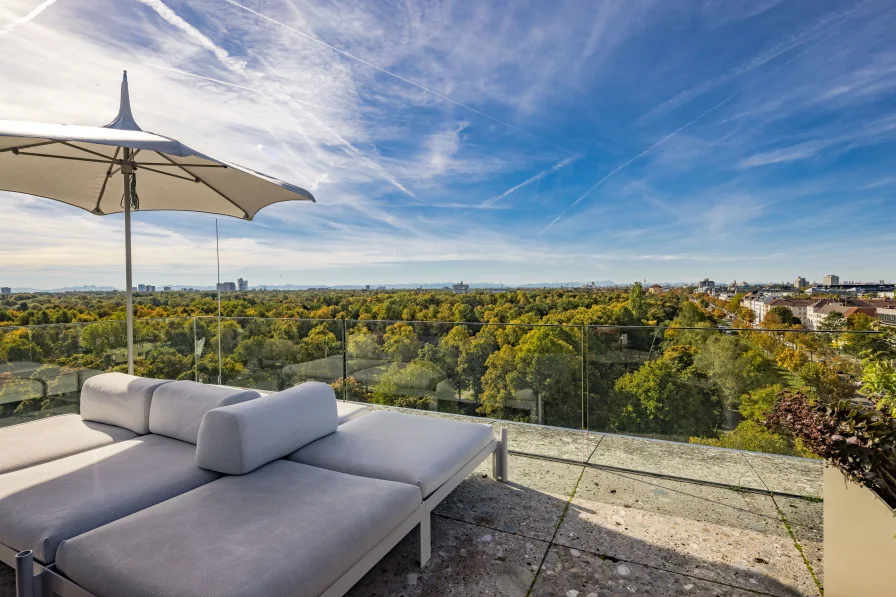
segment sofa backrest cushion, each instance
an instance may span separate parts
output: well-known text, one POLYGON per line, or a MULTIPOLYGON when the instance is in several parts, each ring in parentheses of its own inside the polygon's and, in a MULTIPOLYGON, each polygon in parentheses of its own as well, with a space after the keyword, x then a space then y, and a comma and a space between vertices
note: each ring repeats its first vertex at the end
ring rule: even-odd
POLYGON ((274 460, 281 458, 313 441, 337 431, 338 421, 335 393, 329 385, 318 382, 307 382, 290 389, 262 397, 254 401, 210 410, 205 415, 200 426, 196 457, 198 466, 213 471, 234 475, 246 474, 274 460))
POLYGON ((165 384, 171 383, 170 380, 163 380, 144 378, 116 372, 92 376, 83 383, 80 400, 80 412, 83 420, 117 426, 141 434, 149 434, 149 418, 152 398, 156 390, 165 384))
POLYGON ((154 394, 149 416, 149 429, 151 433, 166 436, 196 445, 201 421, 206 412, 215 408, 232 405, 252 400, 259 397, 258 391, 209 385, 189 381, 175 381, 160 387, 154 394))

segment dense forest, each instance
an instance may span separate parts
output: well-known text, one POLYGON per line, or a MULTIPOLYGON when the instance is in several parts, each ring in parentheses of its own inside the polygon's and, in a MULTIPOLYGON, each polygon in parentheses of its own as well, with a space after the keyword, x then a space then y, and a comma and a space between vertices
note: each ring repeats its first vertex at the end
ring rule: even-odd
MULTIPOLYGON (((765 418, 781 394, 797 388, 822 401, 846 398, 887 403, 893 396, 887 385, 896 349, 892 334, 874 333, 873 322, 856 319, 822 333, 806 332, 785 313, 773 312, 761 324, 772 331, 756 331, 736 296, 730 302, 693 294, 685 288, 650 294, 638 284, 626 289, 556 289, 458 294, 445 291, 256 291, 224 294, 219 324, 214 292, 168 292, 135 296, 136 374, 154 377, 192 379, 275 390, 311 379, 330 382, 341 399, 540 423, 555 426, 641 435, 776 453, 809 455, 797 441, 766 429, 765 418)), ((12 294, 0 301, 0 419, 14 420, 76 408, 72 398, 87 375, 126 368, 123 293, 12 294)))

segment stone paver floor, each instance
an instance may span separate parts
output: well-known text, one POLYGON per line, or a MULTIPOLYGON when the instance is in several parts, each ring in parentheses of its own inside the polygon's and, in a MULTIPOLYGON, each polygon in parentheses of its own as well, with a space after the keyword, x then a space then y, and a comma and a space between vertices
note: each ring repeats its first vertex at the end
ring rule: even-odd
MULTIPOLYGON (((416 565, 417 533, 410 533, 348 593, 353 597, 461 597, 466 596, 533 597, 730 596, 770 595, 776 597, 819 596, 816 580, 822 581, 822 505, 816 496, 821 496, 821 463, 604 435, 512 425, 511 449, 542 454, 545 458, 510 455, 510 483, 500 484, 489 476, 490 462, 479 467, 433 512, 433 558, 423 570, 416 565), (693 478, 704 483, 677 480, 656 475, 693 478), (620 472, 618 468, 637 469, 638 473, 620 472)), ((11 570, 0 563, 0 597, 12 597, 15 592, 11 570)))

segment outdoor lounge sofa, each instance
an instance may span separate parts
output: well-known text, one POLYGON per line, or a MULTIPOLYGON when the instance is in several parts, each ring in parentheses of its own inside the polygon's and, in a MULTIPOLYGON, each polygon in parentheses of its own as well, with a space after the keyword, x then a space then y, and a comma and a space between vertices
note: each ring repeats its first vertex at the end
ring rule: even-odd
POLYGON ((426 542, 421 541, 421 550, 427 550, 424 559, 429 557, 429 514, 480 464, 491 455, 494 478, 507 483, 507 430, 502 428, 500 438, 495 438, 491 425, 457 421, 382 410, 373 412, 339 426, 336 431, 290 454, 287 460, 348 474, 409 484, 417 487, 423 500, 426 542))
MULTIPOLYGON (((418 528, 421 566, 430 558, 430 511, 485 458, 492 455, 496 476, 506 480, 506 429, 497 441, 490 426, 380 411, 365 414, 342 425, 333 390, 326 384, 311 382, 263 398, 211 409, 198 406, 178 417, 180 429, 165 429, 171 435, 158 440, 187 445, 185 438, 196 443, 193 468, 184 456, 168 456, 195 489, 169 491, 169 498, 158 499, 157 482, 138 484, 137 494, 147 492, 156 496, 136 508, 120 507, 103 522, 92 521, 75 532, 57 532, 53 565, 34 567, 32 557, 48 565, 51 560, 44 545, 16 557, 18 577, 23 583, 36 581, 45 596, 75 597, 129 595, 279 595, 336 597, 343 594, 413 528, 418 528), (328 466, 312 466, 284 458, 320 458, 327 445, 334 455, 328 466), (357 448, 358 473, 332 470, 352 465, 349 451, 357 448), (369 418, 374 425, 358 425, 369 418)), ((150 430, 156 432, 152 414, 171 405, 162 390, 152 399, 150 430)), ((8 508, 0 496, 0 516, 17 514, 26 505, 19 503, 8 508)), ((109 470, 110 481, 120 472, 109 470)), ((124 442, 94 452, 128 444, 124 442)), ((0 522, 0 542, 5 538, 0 522)), ((70 485, 72 491, 84 478, 70 485)), ((132 493, 126 499, 140 501, 132 493)))
POLYGON ((195 460, 199 466, 228 476, 62 543, 55 564, 43 572, 44 595, 115 597, 170 597, 188 595, 291 597, 335 597, 343 594, 413 528, 428 528, 418 487, 405 484, 344 474, 283 460, 283 456, 337 430, 338 420, 335 397, 321 388, 325 384, 306 384, 253 401, 209 411, 202 421, 195 460))
POLYGON ((148 413, 152 396, 155 390, 169 381, 142 378, 121 373, 108 373, 86 379, 81 390, 81 414, 69 414, 23 423, 0 429, 0 474, 22 469, 118 442, 133 439, 148 433, 148 413))
POLYGON ((342 401, 337 401, 337 406, 338 424, 341 425, 369 413, 370 409, 362 404, 342 401))
POLYGON ((202 417, 207 410, 258 398, 258 392, 209 386, 187 381, 163 383, 154 389, 150 402, 139 400, 125 388, 122 394, 112 391, 97 394, 89 392, 82 397, 82 410, 88 414, 124 425, 129 419, 131 429, 145 430, 150 433, 65 457, 0 475, 0 560, 13 566, 16 552, 31 550, 37 563, 45 565, 54 562, 58 545, 63 541, 215 480, 221 474, 197 467, 195 462, 196 442, 202 417))

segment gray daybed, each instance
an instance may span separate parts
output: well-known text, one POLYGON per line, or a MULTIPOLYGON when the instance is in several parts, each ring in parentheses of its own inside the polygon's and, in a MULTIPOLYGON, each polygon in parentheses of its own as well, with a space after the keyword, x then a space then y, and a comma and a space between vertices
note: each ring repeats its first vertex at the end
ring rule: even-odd
POLYGON ((22 469, 118 442, 133 439, 148 433, 148 414, 152 395, 157 388, 168 382, 164 380, 149 379, 118 373, 109 373, 89 378, 84 382, 81 392, 81 414, 69 414, 23 423, 0 429, 0 474, 22 469))
MULTIPOLYGON (((259 399, 213 409, 195 409, 187 419, 202 411, 201 423, 195 431, 195 488, 114 515, 104 524, 91 524, 79 532, 59 533, 55 561, 37 577, 23 572, 18 576, 28 583, 36 579, 44 595, 61 597, 168 596, 193 594, 340 597, 413 528, 418 528, 421 566, 430 558, 430 511, 480 463, 492 455, 496 477, 506 481, 506 429, 498 440, 490 426, 380 411, 364 414, 340 426, 341 415, 331 387, 312 382, 259 399)), ((30 570, 33 556, 48 564, 46 552, 19 553, 17 570, 30 570)))
POLYGON ((457 421, 381 410, 371 413, 342 425, 334 432, 290 454, 287 459, 312 466, 359 476, 394 481, 416 486, 424 502, 426 521, 423 531, 426 541, 421 543, 428 559, 429 539, 429 514, 480 464, 491 455, 493 466, 493 477, 503 482, 508 482, 507 449, 507 430, 502 428, 500 438, 495 439, 491 425, 457 421))
MULTIPOLYGON (((208 386, 186 380, 158 385, 152 395, 151 403, 135 400, 126 388, 98 394, 88 392, 82 395, 82 411, 105 418, 108 423, 125 426, 138 422, 150 433, 55 460, 0 475, 0 560, 14 566, 16 552, 31 550, 37 563, 45 565, 53 562, 60 542, 216 480, 221 474, 196 467, 195 461, 196 443, 202 417, 207 410, 258 398, 258 392, 208 386)), ((99 383, 102 376, 91 378, 99 383)))
POLYGON ((170 597, 188 595, 291 597, 340 597, 409 532, 426 524, 419 488, 406 484, 344 474, 280 459, 298 448, 335 431, 338 425, 335 397, 301 386, 254 401, 207 412, 199 433, 196 461, 201 467, 230 475, 62 543, 55 564, 45 570, 42 580, 44 594, 65 597, 170 597))

